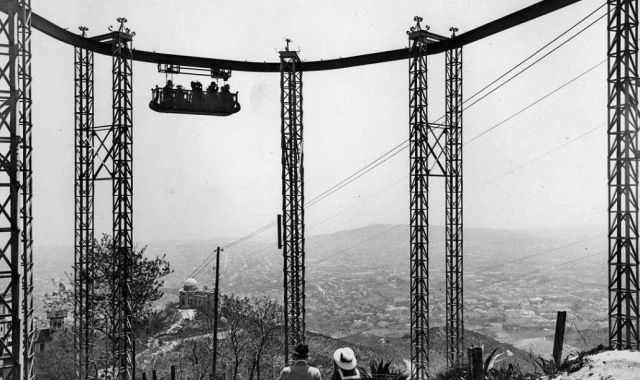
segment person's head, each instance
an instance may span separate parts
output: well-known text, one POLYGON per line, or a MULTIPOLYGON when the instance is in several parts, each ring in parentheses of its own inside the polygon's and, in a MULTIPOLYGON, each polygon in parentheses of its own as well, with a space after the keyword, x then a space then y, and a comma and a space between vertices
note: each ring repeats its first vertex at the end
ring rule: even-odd
POLYGON ((350 371, 355 369, 357 365, 357 361, 354 353, 352 349, 348 347, 344 347, 339 349, 335 351, 333 355, 334 363, 337 367, 343 370, 350 371))
POLYGON ((303 343, 298 343, 300 344, 297 344, 292 354, 292 359, 295 360, 307 360, 308 358, 309 352, 309 348, 307 344, 303 343))

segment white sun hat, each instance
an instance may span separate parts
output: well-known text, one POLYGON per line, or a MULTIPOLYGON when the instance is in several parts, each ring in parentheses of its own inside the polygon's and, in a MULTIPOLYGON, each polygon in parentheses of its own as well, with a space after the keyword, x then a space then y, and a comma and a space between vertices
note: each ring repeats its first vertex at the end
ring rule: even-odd
POLYGON ((346 370, 352 370, 356 368, 357 362, 355 355, 352 349, 348 347, 344 347, 339 349, 334 352, 333 358, 336 365, 340 368, 346 370))

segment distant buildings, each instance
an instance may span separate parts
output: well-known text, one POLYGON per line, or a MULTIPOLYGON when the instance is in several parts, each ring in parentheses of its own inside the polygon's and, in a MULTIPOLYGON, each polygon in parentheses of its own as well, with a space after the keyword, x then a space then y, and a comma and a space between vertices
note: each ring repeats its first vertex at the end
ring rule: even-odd
POLYGON ((47 311, 46 315, 49 322, 49 328, 40 328, 36 329, 35 336, 35 343, 38 348, 39 352, 45 351, 47 343, 48 343, 52 340, 52 336, 55 332, 64 328, 64 320, 68 314, 66 310, 55 310, 51 311, 47 311))
POLYGON ((179 307, 182 309, 194 309, 200 306, 213 304, 214 300, 215 291, 204 286, 201 290, 197 282, 194 278, 188 278, 184 283, 182 288, 179 292, 179 300, 180 302, 179 307))

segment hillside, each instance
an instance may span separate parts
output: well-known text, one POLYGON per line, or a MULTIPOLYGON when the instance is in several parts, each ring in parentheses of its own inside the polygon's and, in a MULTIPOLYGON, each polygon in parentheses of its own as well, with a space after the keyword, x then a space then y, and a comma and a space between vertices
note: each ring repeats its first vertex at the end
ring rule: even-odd
MULTIPOLYGON (((381 358, 392 359, 396 362, 410 358, 410 340, 408 334, 402 337, 386 338, 371 336, 365 336, 361 335, 345 337, 340 340, 361 346, 363 346, 375 351, 378 356, 369 356, 365 354, 360 356, 367 360, 374 358, 381 358)), ((519 366, 524 370, 530 371, 534 368, 532 360, 532 355, 509 344, 499 342, 482 334, 473 331, 465 330, 465 346, 483 346, 485 353, 489 353, 498 347, 498 352, 508 352, 505 356, 504 364, 512 363, 519 366)), ((444 327, 436 327, 431 329, 429 333, 430 339, 430 351, 429 353, 431 369, 435 372, 443 370, 446 366, 445 335, 444 327)))
MULTIPOLYGON (((542 355, 549 351, 545 337, 553 331, 556 310, 569 310, 571 329, 600 331, 606 327, 606 240, 603 232, 596 228, 573 228, 568 227, 543 230, 465 229, 465 328, 542 355)), ((371 225, 328 234, 310 236, 306 239, 307 325, 310 330, 336 338, 365 335, 399 338, 408 332, 409 264, 409 234, 407 225, 371 225)), ((275 240, 265 234, 232 247, 224 251, 221 258, 221 288, 223 292, 244 295, 265 295, 277 300, 282 300, 282 252, 276 249, 275 240)), ((216 245, 223 245, 230 240, 148 241, 147 254, 152 256, 166 254, 175 272, 166 279, 166 301, 175 301, 182 283, 212 252, 216 245)), ((430 282, 431 326, 444 325, 444 228, 433 225, 430 229, 430 282)), ((73 248, 60 246, 36 249, 36 308, 45 292, 52 289, 51 278, 64 279, 72 264, 73 248)), ((212 266, 210 261, 196 277, 200 284, 211 284, 213 279, 212 266)), ((584 341, 577 335, 572 341, 579 347, 584 341)))
MULTIPOLYGON (((377 224, 354 229, 306 237, 306 247, 309 279, 314 278, 314 268, 326 267, 355 271, 362 268, 387 266, 400 270, 408 268, 409 237, 408 225, 385 225, 377 224)), ((465 260, 466 268, 473 271, 484 268, 488 269, 506 260, 519 260, 539 251, 594 237, 600 234, 602 238, 585 241, 583 245, 565 247, 556 254, 531 258, 534 265, 541 263, 552 265, 564 256, 571 255, 580 251, 606 248, 606 235, 594 227, 574 228, 567 227, 547 230, 515 230, 472 228, 465 228, 465 260)), ((190 275, 195 268, 214 252, 216 245, 225 245, 230 239, 209 239, 205 240, 137 242, 138 247, 147 246, 147 255, 166 254, 176 272, 167 280, 167 288, 178 288, 184 279, 190 275)), ((229 249, 222 253, 222 280, 229 282, 240 272, 246 271, 253 272, 252 268, 266 269, 270 271, 281 271, 282 253, 275 247, 275 239, 266 239, 261 235, 229 249)), ((52 278, 63 279, 65 272, 70 273, 73 260, 73 245, 55 245, 35 248, 36 271, 39 289, 48 288, 47 282, 52 278)), ((440 226, 430 226, 431 269, 438 274, 444 266, 444 228, 440 226)), ((200 274, 198 279, 203 283, 212 278, 212 262, 200 274)), ((588 270, 596 269, 589 265, 588 270)), ((598 260, 584 262, 589 264, 598 260)))
MULTIPOLYGON (((310 362, 322 370, 325 375, 330 375, 332 368, 332 355, 335 350, 344 347, 351 347, 354 351, 360 365, 367 368, 371 359, 391 361, 398 367, 403 367, 403 359, 410 359, 410 344, 408 336, 397 338, 384 338, 359 335, 336 339, 326 335, 307 331, 307 342, 310 347, 310 362)), ((184 362, 185 344, 189 345, 195 341, 206 340, 206 345, 210 344, 210 335, 205 334, 198 327, 196 322, 185 320, 178 324, 175 318, 167 318, 166 328, 164 332, 156 334, 148 348, 137 355, 140 369, 146 372, 156 368, 159 376, 168 371, 171 365, 175 365, 178 371, 189 371, 188 367, 182 368, 184 362)), ((512 363, 527 371, 533 370, 531 355, 508 344, 502 344, 481 334, 466 330, 466 345, 483 346, 487 353, 498 347, 498 352, 509 353, 502 364, 512 363)), ((430 358, 430 368, 433 373, 443 370, 446 365, 444 332, 443 328, 433 328, 430 332, 431 341, 430 358)), ((283 334, 281 330, 276 335, 276 347, 283 346, 283 334)), ((275 362, 280 369, 282 359, 280 349, 275 352, 275 362)), ((189 347, 193 350, 194 345, 189 347)))

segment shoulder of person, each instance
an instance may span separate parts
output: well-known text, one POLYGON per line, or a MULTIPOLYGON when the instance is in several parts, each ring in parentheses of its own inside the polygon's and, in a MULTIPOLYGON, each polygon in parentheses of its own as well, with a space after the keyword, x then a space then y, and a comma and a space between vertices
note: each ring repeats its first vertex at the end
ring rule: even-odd
POLYGON ((283 380, 288 379, 288 378, 291 373, 291 368, 289 367, 284 367, 281 371, 279 376, 278 379, 279 380, 283 380))
POLYGON ((321 374, 320 369, 316 367, 310 366, 308 370, 309 372, 318 378, 320 378, 321 374))

